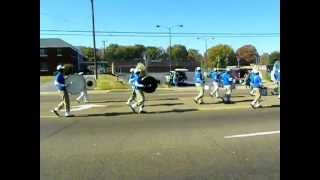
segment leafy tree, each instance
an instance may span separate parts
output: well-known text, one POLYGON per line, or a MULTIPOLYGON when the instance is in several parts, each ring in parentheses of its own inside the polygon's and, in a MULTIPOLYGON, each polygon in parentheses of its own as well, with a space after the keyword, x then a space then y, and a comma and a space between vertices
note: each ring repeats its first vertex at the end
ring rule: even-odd
POLYGON ((201 62, 203 59, 202 55, 197 51, 199 50, 192 49, 188 49, 188 55, 187 59, 191 61, 201 62))
MULTIPOLYGON (((94 52, 93 48, 89 47, 82 47, 81 46, 80 51, 85 55, 86 59, 87 57, 89 61, 93 61, 94 57, 94 53, 92 52, 94 52)), ((102 49, 96 49, 96 59, 98 60, 102 60, 103 58, 103 53, 102 51, 101 53, 102 49)))
POLYGON ((86 57, 90 60, 92 60, 94 56, 93 49, 94 48, 88 47, 81 47, 80 49, 81 51, 85 56, 86 57))
POLYGON ((142 59, 143 55, 144 52, 146 48, 142 45, 126 46, 120 46, 116 44, 110 44, 106 49, 106 59, 110 61, 131 61, 135 59, 142 59))
POLYGON ((275 62, 275 61, 279 60, 280 62, 280 52, 279 51, 275 51, 271 53, 270 56, 269 60, 269 64, 274 64, 275 62))
POLYGON ((240 65, 248 65, 252 63, 255 63, 256 59, 258 55, 258 53, 256 49, 253 45, 245 45, 241 47, 236 51, 236 55, 240 60, 240 65))
POLYGON ((132 55, 136 58, 142 58, 144 53, 146 49, 147 48, 143 45, 141 45, 137 44, 133 46, 134 55, 132 55))
POLYGON ((180 45, 178 44, 171 47, 171 55, 172 61, 174 61, 177 66, 179 62, 183 62, 182 61, 187 59, 188 53, 188 52, 185 46, 184 45, 180 45))
POLYGON ((269 63, 269 54, 267 53, 263 53, 260 57, 260 64, 264 65, 268 65, 269 63))
POLYGON ((220 68, 224 68, 228 65, 237 65, 236 55, 235 55, 234 51, 229 45, 222 44, 215 46, 208 49, 208 57, 207 62, 203 63, 206 68, 211 68, 209 69, 216 67, 220 68))
POLYGON ((163 53, 161 49, 156 47, 146 47, 146 49, 145 53, 147 58, 151 60, 153 60, 161 58, 161 57, 163 53))
POLYGON ((107 61, 116 61, 114 60, 118 59, 116 52, 119 46, 120 45, 115 44, 111 44, 106 48, 105 53, 106 51, 106 57, 107 61))

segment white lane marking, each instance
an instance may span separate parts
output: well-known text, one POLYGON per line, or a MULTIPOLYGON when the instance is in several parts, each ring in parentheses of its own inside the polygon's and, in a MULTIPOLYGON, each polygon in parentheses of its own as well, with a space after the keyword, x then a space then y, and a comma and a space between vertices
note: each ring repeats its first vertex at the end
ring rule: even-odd
POLYGON ((257 136, 262 135, 277 134, 281 132, 279 131, 271 131, 267 132, 261 132, 257 133, 243 134, 238 135, 226 136, 223 138, 231 138, 244 137, 257 136))
POLYGON ((58 118, 58 116, 52 116, 40 115, 40 118, 58 118))
MULTIPOLYGON (((107 107, 107 105, 103 105, 91 104, 83 104, 85 105, 73 106, 72 106, 70 110, 71 112, 84 110, 96 107, 107 107)), ((60 110, 63 112, 66 110, 60 110)))

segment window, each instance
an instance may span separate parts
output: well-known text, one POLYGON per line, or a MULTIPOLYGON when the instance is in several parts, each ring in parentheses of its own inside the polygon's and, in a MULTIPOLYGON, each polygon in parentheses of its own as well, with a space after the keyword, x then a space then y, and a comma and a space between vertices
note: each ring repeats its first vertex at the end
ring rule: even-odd
POLYGON ((49 71, 49 67, 48 63, 42 62, 44 63, 40 63, 40 72, 48 72, 49 71))
POLYGON ((42 56, 48 56, 48 49, 46 49, 40 48, 40 56, 44 57, 42 56))
POLYGON ((62 56, 62 49, 61 48, 57 48, 57 56, 62 56))

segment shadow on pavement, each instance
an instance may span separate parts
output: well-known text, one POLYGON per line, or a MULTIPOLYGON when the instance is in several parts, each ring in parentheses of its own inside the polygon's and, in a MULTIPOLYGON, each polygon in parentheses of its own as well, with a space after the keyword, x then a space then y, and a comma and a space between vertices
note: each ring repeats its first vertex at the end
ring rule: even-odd
POLYGON ((128 101, 120 100, 108 100, 104 101, 90 101, 90 103, 107 103, 120 102, 126 102, 128 101))
POLYGON ((192 109, 175 109, 164 111, 147 112, 146 114, 153 114, 168 113, 180 113, 187 112, 198 111, 198 109, 190 108, 192 109))
POLYGON ((155 104, 149 105, 145 105, 146 107, 151 106, 171 106, 178 105, 182 105, 185 103, 166 103, 162 104, 155 104))
MULTIPOLYGON (((107 100, 103 101, 90 101, 90 103, 118 103, 122 102, 124 103, 128 101, 126 100, 107 100)), ((158 101, 173 100, 179 100, 179 98, 162 98, 160 99, 149 99, 149 100, 147 99, 146 101, 158 101)))
POLYGON ((206 103, 203 103, 203 105, 216 104, 223 104, 223 101, 217 101, 219 102, 208 103, 204 102, 206 103))
POLYGON ((233 104, 243 102, 250 102, 254 100, 249 100, 247 99, 245 100, 233 101, 229 104, 233 104))
POLYGON ((179 98, 162 98, 158 99, 154 99, 146 100, 147 101, 155 101, 168 100, 179 100, 179 98))
POLYGON ((267 106, 263 106, 260 108, 273 108, 280 107, 279 103, 278 105, 273 105, 267 106))
MULTIPOLYGON (((133 112, 117 112, 111 113, 113 112, 106 112, 108 113, 96 114, 79 115, 76 116, 79 117, 89 117, 106 116, 113 116, 128 115, 137 114, 133 112)), ((143 114, 153 114, 170 113, 180 113, 187 112, 198 111, 198 109, 173 109, 171 110, 163 111, 147 112, 143 114)))
POLYGON ((248 100, 243 100, 233 101, 226 103, 225 102, 221 100, 217 102, 211 103, 205 103, 203 104, 208 104, 206 105, 211 104, 234 104, 242 102, 250 102, 253 100, 250 100, 246 99, 248 100))
POLYGON ((242 95, 238 95, 236 96, 231 96, 234 97, 247 97, 242 95))

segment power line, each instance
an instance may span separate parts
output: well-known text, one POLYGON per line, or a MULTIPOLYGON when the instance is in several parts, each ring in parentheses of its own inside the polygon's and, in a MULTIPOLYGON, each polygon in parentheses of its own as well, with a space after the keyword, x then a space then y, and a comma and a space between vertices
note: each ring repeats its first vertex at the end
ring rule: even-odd
MULTIPOLYGON (((168 36, 162 35, 143 35, 117 34, 106 34, 104 35, 100 34, 96 34, 96 36, 105 37, 136 37, 155 38, 168 38, 168 36)), ((218 35, 214 37, 221 38, 229 38, 246 37, 279 37, 279 35, 218 35)), ((93 36, 89 34, 70 33, 40 33, 40 35, 47 35, 58 36, 56 35, 63 36, 93 36)), ((199 36, 194 35, 174 35, 171 37, 184 38, 195 38, 199 36)))
MULTIPOLYGON (((184 32, 186 33, 180 32, 175 32, 177 33, 172 33, 170 34, 183 35, 280 35, 280 33, 232 33, 228 32, 224 33, 213 33, 207 32, 209 33, 197 32, 184 32)), ((98 34, 110 33, 115 34, 168 34, 168 32, 141 32, 117 31, 94 31, 98 34)), ((74 33, 92 33, 92 31, 88 30, 65 30, 47 29, 40 29, 41 32, 55 32, 74 33)))

